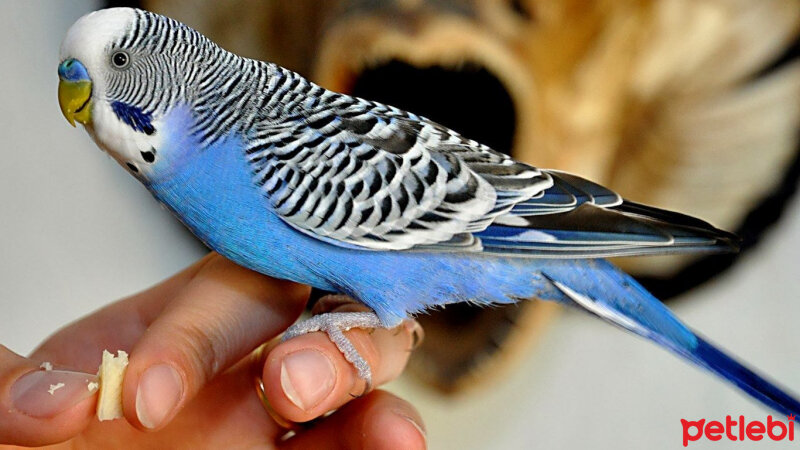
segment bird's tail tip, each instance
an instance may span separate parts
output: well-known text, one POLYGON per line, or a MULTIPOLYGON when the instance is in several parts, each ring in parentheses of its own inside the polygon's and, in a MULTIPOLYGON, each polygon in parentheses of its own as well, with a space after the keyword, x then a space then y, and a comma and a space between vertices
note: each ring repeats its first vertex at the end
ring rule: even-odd
POLYGON ((766 406, 782 414, 800 416, 800 403, 795 396, 759 375, 719 349, 682 323, 672 312, 636 282, 607 262, 598 260, 587 262, 575 262, 561 266, 551 265, 542 273, 563 296, 560 300, 581 308, 608 322, 646 338, 699 366, 716 374, 766 406))
POLYGON ((776 411, 786 415, 800 416, 800 401, 785 390, 752 371, 704 339, 698 337, 696 346, 691 352, 691 357, 699 364, 723 377, 760 402, 776 411))

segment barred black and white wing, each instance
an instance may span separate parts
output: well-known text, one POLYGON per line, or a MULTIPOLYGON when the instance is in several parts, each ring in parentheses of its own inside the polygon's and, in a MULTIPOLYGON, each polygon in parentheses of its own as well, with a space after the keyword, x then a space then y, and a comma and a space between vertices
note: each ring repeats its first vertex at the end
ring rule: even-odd
POLYGON ((430 121, 392 107, 327 92, 319 101, 327 105, 315 112, 283 123, 278 127, 270 124, 263 137, 254 140, 247 153, 255 178, 277 214, 296 229, 334 243, 369 249, 396 250, 443 243, 462 250, 479 244, 471 234, 486 228, 499 216, 509 211, 518 203, 541 193, 553 183, 550 176, 535 168, 519 162, 430 121))
POLYGON ((463 251, 517 257, 550 258, 602 257, 681 252, 735 250, 738 238, 698 219, 625 201, 613 191, 574 175, 539 169, 519 162, 429 120, 389 106, 327 91, 287 71, 284 79, 267 100, 275 107, 285 108, 254 124, 246 154, 256 183, 274 211, 287 223, 303 233, 339 246, 373 250, 463 251))

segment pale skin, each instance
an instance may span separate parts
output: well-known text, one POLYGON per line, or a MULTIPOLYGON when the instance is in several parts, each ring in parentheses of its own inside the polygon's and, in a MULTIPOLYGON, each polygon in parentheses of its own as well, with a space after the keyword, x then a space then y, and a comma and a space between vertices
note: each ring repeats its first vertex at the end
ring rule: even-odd
MULTIPOLYGON (((420 416, 409 403, 380 389, 361 396, 365 383, 323 332, 311 333, 282 343, 272 340, 296 320, 310 295, 307 287, 266 277, 238 266, 213 253, 192 266, 146 291, 112 304, 58 331, 25 358, 0 345, 0 445, 4 450, 15 445, 60 448, 287 448, 343 449, 347 448, 426 449, 424 429, 420 416), (84 385, 96 371, 103 349, 122 349, 130 352, 130 362, 123 386, 124 419, 100 422, 94 417, 97 395, 84 393, 84 385), (55 371, 69 370, 77 381, 48 394, 48 380, 25 391, 26 379, 38 379, 43 361, 51 362, 55 371), (266 411, 254 388, 255 377, 260 375, 277 420, 266 411), (296 430, 295 436, 282 441, 286 431, 280 418, 293 422, 317 421, 296 430), (151 374, 175 373, 171 390, 154 383, 151 374), (264 342, 270 342, 258 358, 252 351, 264 342)), ((347 336, 371 365, 376 386, 394 379, 402 372, 421 329, 416 322, 408 321, 394 329, 350 330, 347 336)), ((341 304, 334 298, 320 303, 315 311, 358 309, 355 304, 341 304)))

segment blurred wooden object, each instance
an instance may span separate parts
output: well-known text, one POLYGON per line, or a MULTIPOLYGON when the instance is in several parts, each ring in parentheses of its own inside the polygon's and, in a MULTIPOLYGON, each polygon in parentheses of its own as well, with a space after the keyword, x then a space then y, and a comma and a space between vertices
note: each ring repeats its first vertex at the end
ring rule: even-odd
MULTIPOLYGON (((616 189, 630 199, 699 216, 723 228, 736 229, 742 219, 775 185, 795 154, 800 113, 800 63, 794 62, 762 77, 755 76, 778 57, 797 37, 800 24, 800 2, 793 0, 740 1, 734 0, 594 0, 492 0, 488 1, 396 2, 395 14, 387 14, 385 8, 370 12, 367 7, 330 24, 316 61, 315 78, 326 86, 346 92, 362 71, 383 61, 400 60, 422 68, 433 65, 457 68, 467 62, 485 67, 504 84, 514 101, 517 117, 513 156, 537 165, 575 172, 616 189)), ((619 261, 628 269, 638 273, 666 276, 683 266, 687 256, 619 261)))
MULTIPOLYGON (((227 48, 257 58, 268 59, 298 71, 333 90, 350 93, 363 73, 396 60, 419 68, 440 67, 457 72, 467 65, 484 68, 500 81, 511 98, 516 119, 512 155, 533 164, 577 173, 615 189, 630 199, 699 216, 723 228, 736 229, 748 212, 773 190, 796 155, 800 110, 800 61, 773 65, 800 34, 800 0, 325 0, 257 1, 147 0, 144 6, 191 24, 227 48)), ((496 309, 474 314, 462 311, 438 313, 425 320, 428 337, 414 365, 423 379, 449 393, 495 372, 488 368, 505 366, 530 343, 535 332, 543 329, 553 309, 530 301, 513 310, 496 309), (507 327, 518 321, 533 327, 507 327)), ((688 264, 687 258, 663 257, 619 261, 628 271, 666 277, 688 264)), ((447 124, 446 117, 431 117, 447 124)))
MULTIPOLYGON (((512 154, 536 165, 575 172, 610 186, 634 200, 697 215, 723 228, 736 229, 744 215, 771 190, 795 152, 800 114, 800 63, 794 62, 764 76, 757 76, 797 38, 800 27, 800 1, 796 0, 452 0, 325 0, 262 1, 258 0, 146 0, 143 6, 190 23, 228 48, 248 56, 271 60, 313 77, 319 84, 347 93, 364 70, 396 59, 418 67, 440 66, 457 70, 466 63, 486 68, 503 83, 513 100, 518 121, 512 154)), ((628 268, 643 273, 667 274, 682 265, 651 258, 625 263, 628 268)))

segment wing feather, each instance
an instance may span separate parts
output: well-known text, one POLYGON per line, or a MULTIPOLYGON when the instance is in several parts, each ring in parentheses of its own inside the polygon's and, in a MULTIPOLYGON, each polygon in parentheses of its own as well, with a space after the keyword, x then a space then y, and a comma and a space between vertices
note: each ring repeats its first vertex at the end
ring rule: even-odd
POLYGON ((277 134, 270 123, 255 133, 256 137, 246 152, 256 181, 275 212, 290 225, 308 234, 325 238, 328 242, 374 250, 398 250, 421 246, 476 248, 476 240, 464 236, 484 229, 519 202, 538 194, 552 184, 551 177, 538 169, 519 162, 428 120, 389 106, 329 92, 323 102, 327 107, 295 121, 289 126, 282 124, 277 134))
POLYGON ((255 139, 246 151, 255 179, 273 210, 288 224, 304 233, 334 245, 365 250, 407 250, 433 252, 474 252, 515 257, 553 258, 598 257, 730 249, 736 248, 736 238, 698 219, 625 201, 611 190, 569 173, 542 170, 519 162, 429 120, 392 107, 326 91, 320 104, 328 106, 276 126, 270 123, 255 131, 255 139))

